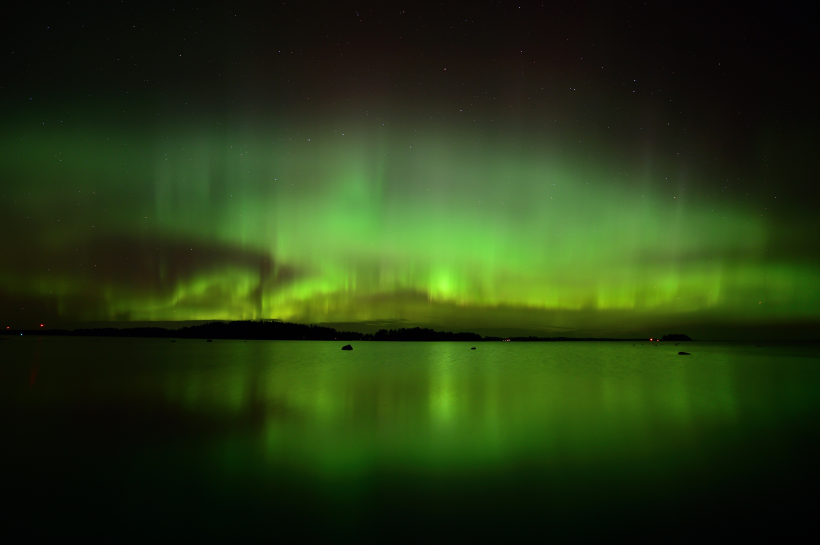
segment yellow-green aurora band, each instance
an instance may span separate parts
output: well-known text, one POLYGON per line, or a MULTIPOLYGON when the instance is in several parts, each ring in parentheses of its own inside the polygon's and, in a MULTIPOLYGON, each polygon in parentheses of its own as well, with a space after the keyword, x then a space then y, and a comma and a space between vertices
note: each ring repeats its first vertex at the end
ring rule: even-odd
POLYGON ((7 182, 2 195, 7 252, 0 265, 0 279, 6 298, 40 302, 60 320, 173 320, 274 318, 308 323, 395 320, 455 328, 518 327, 637 331, 657 323, 722 322, 816 321, 820 312, 820 271, 815 260, 772 250, 775 228, 756 205, 697 196, 697 185, 709 171, 647 158, 634 172, 610 152, 596 162, 572 157, 573 146, 497 138, 466 130, 448 132, 408 123, 327 123, 296 128, 228 129, 215 125, 128 131, 97 126, 67 129, 23 124, 4 130, 0 167, 7 182))

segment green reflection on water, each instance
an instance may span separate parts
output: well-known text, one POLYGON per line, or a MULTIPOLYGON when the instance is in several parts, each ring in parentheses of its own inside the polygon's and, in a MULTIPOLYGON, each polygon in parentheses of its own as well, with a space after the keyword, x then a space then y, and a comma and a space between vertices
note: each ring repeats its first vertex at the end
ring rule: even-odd
POLYGON ((551 508, 583 512, 590 504, 651 506, 671 501, 679 503, 745 501, 747 485, 759 496, 762 482, 774 483, 772 497, 781 497, 812 468, 820 402, 820 351, 817 346, 697 343, 686 345, 692 356, 677 356, 678 347, 661 343, 480 343, 475 350, 462 343, 355 343, 353 352, 340 351, 341 342, 191 341, 45 338, 8 340, 0 348, 0 392, 5 414, 26 425, 17 434, 5 435, 14 447, 2 453, 48 453, 49 460, 78 457, 70 471, 97 472, 95 457, 101 448, 129 501, 145 504, 145 495, 174 497, 172 508, 206 497, 216 506, 222 501, 286 501, 303 507, 327 500, 332 516, 357 520, 401 500, 412 510, 452 510, 453 503, 496 509, 517 497, 514 511, 547 502, 551 508), (297 493, 309 498, 299 505, 290 500, 297 493))
POLYGON ((724 349, 719 345, 699 345, 695 356, 679 357, 675 347, 623 343, 481 344, 475 352, 459 343, 360 343, 352 353, 342 353, 334 343, 221 343, 212 346, 201 356, 231 363, 204 370, 190 366, 166 376, 164 388, 169 400, 180 403, 190 411, 258 418, 260 427, 249 434, 264 445, 266 464, 294 463, 320 473, 363 472, 374 466, 415 467, 432 471, 443 467, 460 470, 516 463, 518 456, 536 456, 546 464, 584 460, 599 464, 631 456, 696 448, 699 430, 735 427, 740 409, 757 418, 761 413, 786 411, 788 399, 762 399, 737 393, 737 372, 760 373, 759 366, 773 365, 771 350, 750 348, 724 349))

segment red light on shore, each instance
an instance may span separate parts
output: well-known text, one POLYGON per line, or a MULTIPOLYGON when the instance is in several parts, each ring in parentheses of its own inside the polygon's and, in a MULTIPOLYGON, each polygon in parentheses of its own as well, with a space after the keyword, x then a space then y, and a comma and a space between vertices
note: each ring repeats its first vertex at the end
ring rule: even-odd
POLYGON ((648 340, 653 341, 653 339, 651 338, 648 340))
POLYGON ((42 324, 40 324, 40 327, 44 327, 44 325, 42 324))

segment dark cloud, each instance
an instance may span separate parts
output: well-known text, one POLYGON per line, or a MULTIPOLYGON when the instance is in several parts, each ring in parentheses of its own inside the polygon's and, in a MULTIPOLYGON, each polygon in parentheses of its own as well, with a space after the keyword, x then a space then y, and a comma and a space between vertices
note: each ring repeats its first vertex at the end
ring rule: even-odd
MULTIPOLYGON (((163 239, 159 237, 140 238, 122 235, 79 241, 54 248, 10 242, 5 249, 5 265, 0 270, 9 279, 0 289, 0 317, 8 321, 30 324, 46 320, 62 322, 93 314, 103 317, 107 315, 106 291, 111 289, 131 296, 161 298, 171 296, 177 288, 203 276, 218 275, 227 270, 241 270, 258 274, 258 285, 251 296, 260 304, 265 291, 279 288, 294 280, 300 273, 294 268, 277 262, 271 254, 234 245, 190 239, 163 239), (75 286, 69 293, 48 293, 62 282, 75 286), (31 278, 36 278, 43 287, 32 294, 31 278)), ((129 320, 131 314, 123 314, 116 319, 129 320)), ((218 303, 220 294, 213 294, 218 303)))
POLYGON ((244 248, 233 245, 194 240, 150 238, 145 239, 121 235, 71 243, 50 252, 39 246, 35 251, 18 246, 13 257, 14 270, 24 274, 42 274, 45 270, 60 275, 79 275, 91 281, 128 285, 135 290, 165 291, 200 274, 228 267, 237 267, 249 270, 258 270, 262 281, 287 282, 296 276, 294 269, 277 263, 272 255, 257 250, 244 248))

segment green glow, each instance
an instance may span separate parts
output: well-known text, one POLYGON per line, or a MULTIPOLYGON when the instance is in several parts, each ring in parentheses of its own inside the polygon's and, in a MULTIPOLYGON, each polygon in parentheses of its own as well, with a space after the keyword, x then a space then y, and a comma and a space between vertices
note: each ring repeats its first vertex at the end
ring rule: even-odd
POLYGON ((752 205, 692 196, 696 183, 673 169, 651 164, 634 173, 614 163, 581 164, 539 142, 526 151, 508 146, 466 146, 474 135, 426 135, 422 128, 398 130, 340 126, 309 131, 221 132, 208 128, 153 136, 96 129, 81 131, 6 131, 2 171, 26 183, 4 189, 20 220, 33 227, 11 251, 16 258, 0 263, 0 281, 17 295, 53 301, 59 318, 85 320, 281 319, 306 322, 345 322, 395 320, 463 328, 533 325, 533 316, 541 313, 533 326, 639 328, 663 319, 682 320, 703 315, 757 321, 817 318, 820 313, 820 269, 797 252, 770 254, 774 241, 782 238, 752 205), (144 262, 142 274, 121 274, 128 258, 144 262), (99 249, 124 240, 115 259, 99 249), (197 254, 218 249, 222 257, 202 260, 197 254), (127 245, 135 242, 148 248, 129 256, 127 245), (40 258, 25 255, 34 247, 40 258))
MULTIPOLYGON (((368 343, 357 345, 356 366, 339 365, 336 347, 314 342, 309 350, 292 343, 240 343, 228 341, 219 344, 218 354, 232 353, 233 366, 213 366, 214 350, 197 352, 197 357, 210 371, 182 369, 167 380, 165 394, 172 403, 181 403, 188 411, 242 418, 255 408, 266 407, 263 441, 268 462, 309 463, 314 470, 334 477, 368 471, 381 456, 406 467, 443 467, 455 471, 507 463, 511 457, 536 452, 541 463, 557 463, 565 457, 589 462, 655 453, 666 440, 681 446, 693 440, 693 432, 706 421, 711 426, 734 426, 743 402, 752 403, 755 411, 766 412, 770 398, 760 407, 738 395, 737 368, 748 364, 749 354, 738 355, 737 347, 698 344, 704 360, 683 364, 679 359, 659 365, 654 346, 634 347, 629 343, 543 345, 527 343, 482 346, 480 353, 468 351, 459 343, 402 343, 388 348, 368 343), (675 433, 657 434, 658 425, 675 433), (299 415, 295 422, 286 415, 299 415)), ((752 357, 758 365, 773 356, 757 354, 752 357)), ((668 346, 661 357, 668 358, 671 351, 668 346)))

